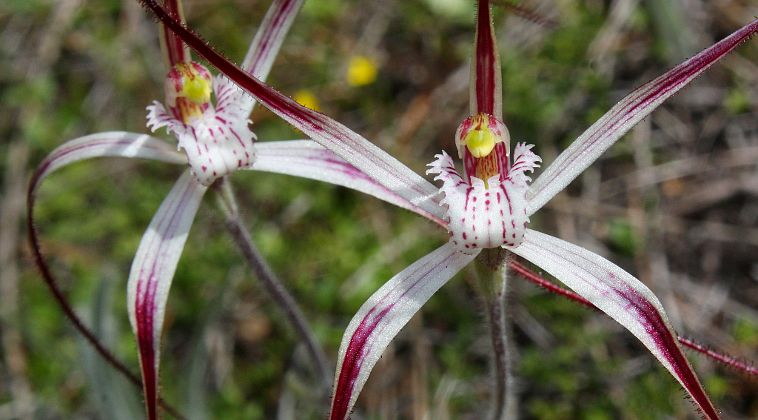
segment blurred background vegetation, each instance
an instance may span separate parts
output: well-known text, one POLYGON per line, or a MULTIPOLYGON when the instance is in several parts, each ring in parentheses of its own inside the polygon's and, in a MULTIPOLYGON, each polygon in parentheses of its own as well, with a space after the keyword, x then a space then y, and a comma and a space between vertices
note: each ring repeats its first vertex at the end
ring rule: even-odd
MULTIPOLYGON (((120 378, 85 345, 62 315, 31 264, 25 238, 23 199, 30 172, 56 145, 82 135, 107 130, 145 131, 145 106, 162 96, 163 69, 154 21, 132 0, 4 0, 0 5, 0 193, 3 197, 0 223, 0 419, 130 419, 143 417, 140 390, 120 378)), ((739 357, 758 361, 758 45, 754 40, 741 47, 639 125, 531 222, 534 226, 600 253, 638 276, 660 297, 679 333, 739 357)), ((453 151, 453 133, 468 111, 468 63, 473 37, 473 0, 307 0, 268 80, 272 85, 348 125, 420 172, 439 150, 453 151)), ((495 20, 503 68, 505 117, 514 140, 533 143, 546 163, 627 92, 750 21, 758 12, 753 0, 529 0, 515 2, 495 1, 495 20), (521 16, 505 3, 533 9, 539 19, 521 16)), ((209 197, 200 211, 178 269, 169 302, 162 363, 163 396, 189 418, 318 418, 326 415, 312 391, 315 382, 295 335, 252 275, 224 232, 222 219, 209 197)), ((234 174, 233 181, 255 241, 307 313, 324 348, 333 358, 351 315, 386 279, 446 240, 445 233, 417 216, 347 190, 301 179, 252 172, 234 174)), ((679 385, 632 336, 604 315, 583 309, 514 278, 510 307, 519 356, 520 413, 527 419, 696 418, 679 385)), ((103 160, 77 164, 52 176, 41 189, 38 214, 44 249, 72 303, 118 355, 137 371, 136 350, 125 309, 125 285, 132 255, 150 219, 182 169, 161 164, 123 160, 103 160)), ((439 292, 386 351, 362 395, 354 418, 479 418, 487 409, 490 389, 489 342, 482 308, 469 273, 464 272, 439 292)), ((240 60, 269 3, 261 0, 184 0, 188 23, 229 57, 240 60)), ((758 418, 758 383, 695 354, 690 358, 724 418, 758 418)), ((302 137, 262 108, 252 116, 260 142, 302 137)))

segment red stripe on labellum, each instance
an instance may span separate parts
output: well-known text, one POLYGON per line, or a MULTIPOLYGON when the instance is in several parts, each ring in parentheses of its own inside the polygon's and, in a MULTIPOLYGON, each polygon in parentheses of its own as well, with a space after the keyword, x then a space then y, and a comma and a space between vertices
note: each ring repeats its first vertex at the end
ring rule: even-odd
POLYGON ((492 31, 489 0, 480 0, 478 7, 476 33, 475 58, 474 56, 475 70, 475 89, 477 113, 485 113, 493 115, 500 118, 496 113, 495 106, 495 95, 502 94, 498 91, 498 84, 496 81, 496 72, 500 71, 497 60, 497 55, 495 42, 492 31))
POLYGON ((500 175, 500 179, 504 181, 508 176, 510 165, 509 157, 508 152, 508 145, 504 142, 496 144, 495 149, 497 160, 498 171, 500 175))

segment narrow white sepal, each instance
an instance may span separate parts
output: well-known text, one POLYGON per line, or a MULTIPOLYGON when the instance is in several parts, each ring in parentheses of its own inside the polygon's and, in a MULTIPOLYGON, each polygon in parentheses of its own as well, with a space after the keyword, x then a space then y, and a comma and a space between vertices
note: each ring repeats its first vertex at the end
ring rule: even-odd
POLYGON ((403 208, 413 211, 444 226, 444 221, 435 214, 431 214, 375 180, 357 169, 332 152, 312 140, 292 140, 290 141, 262 142, 256 143, 256 161, 250 169, 302 177, 342 186, 362 192, 403 208))
MULTIPOLYGON (((168 294, 176 268, 200 203, 207 188, 196 181, 189 171, 185 171, 164 200, 151 222, 142 238, 131 267, 127 288, 127 305, 130 322, 136 335, 140 349, 140 357, 146 389, 153 389, 156 394, 145 397, 149 399, 157 399, 157 377, 159 364, 160 342, 168 294), (145 377, 145 372, 152 372, 152 378, 145 377), (143 360, 147 354, 154 360, 143 360)), ((148 400, 148 404, 157 402, 148 400)))
POLYGON ((532 185, 527 194, 529 203, 528 214, 533 214, 563 189, 635 125, 652 112, 667 99, 684 87, 712 65, 758 31, 758 18, 729 36, 682 63, 655 79, 639 87, 621 100, 582 134, 548 166, 532 185))
MULTIPOLYGON (((245 57, 240 67, 257 79, 265 82, 283 42, 305 0, 274 0, 268 10, 248 49, 245 57)), ((245 115, 250 115, 255 105, 255 100, 249 95, 245 94, 237 97, 236 108, 245 115)))
POLYGON ((55 149, 40 163, 34 181, 33 190, 37 189, 42 180, 56 170, 76 162, 93 158, 108 157, 136 158, 154 160, 175 164, 186 164, 186 158, 181 154, 176 152, 171 145, 164 141, 145 134, 122 132, 104 132, 89 135, 68 141, 55 149))
POLYGON ((684 387, 690 394, 695 402, 707 413, 715 412, 697 377, 681 351, 676 339, 676 334, 671 326, 660 302, 651 290, 633 276, 604 258, 583 248, 557 238, 529 229, 522 244, 511 251, 537 265, 593 304, 627 329, 644 344, 659 361, 684 387))
POLYGON ((477 254, 465 254, 457 251, 456 247, 449 242, 417 261, 388 281, 364 303, 351 321, 343 337, 339 352, 338 367, 335 378, 335 393, 332 400, 332 411, 330 418, 347 418, 356 400, 372 369, 389 343, 409 320, 428 300, 433 294, 465 266, 475 258, 477 254))

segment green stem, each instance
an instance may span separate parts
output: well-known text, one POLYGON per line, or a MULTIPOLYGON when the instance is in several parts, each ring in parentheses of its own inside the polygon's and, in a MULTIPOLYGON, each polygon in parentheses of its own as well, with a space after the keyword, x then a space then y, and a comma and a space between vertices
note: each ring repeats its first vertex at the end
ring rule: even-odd
POLYGON ((507 420, 517 418, 518 404, 513 373, 514 355, 514 347, 512 342, 509 319, 506 315, 508 309, 507 298, 509 284, 506 265, 507 252, 503 250, 485 250, 477 260, 477 277, 482 290, 486 306, 492 349, 494 372, 494 388, 492 402, 492 412, 491 419, 496 420, 507 420))
POLYGON ((226 227, 236 245, 251 268, 273 300, 283 312, 304 344, 312 360, 318 376, 322 383, 324 396, 326 396, 331 388, 331 368, 325 353, 317 341, 310 325, 296 301, 273 271, 254 243, 248 229, 239 214, 235 196, 228 180, 222 179, 215 184, 216 188, 218 203, 226 218, 226 227))

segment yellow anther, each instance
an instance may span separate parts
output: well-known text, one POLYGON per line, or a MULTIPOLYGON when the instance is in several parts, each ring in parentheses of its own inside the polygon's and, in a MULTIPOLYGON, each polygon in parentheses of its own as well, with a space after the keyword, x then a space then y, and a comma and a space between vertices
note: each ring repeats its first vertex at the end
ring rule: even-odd
POLYGON ((207 74, 202 74, 192 63, 182 64, 176 65, 181 75, 181 90, 176 96, 183 97, 196 104, 200 105, 208 103, 210 101, 212 89, 211 82, 207 74))
POLYGON ((480 129, 473 129, 467 134, 464 140, 468 149, 474 157, 479 158, 488 156, 494 148, 497 142, 497 138, 492 131, 487 128, 482 128, 480 129))
POLYGON ((195 77, 195 78, 187 80, 183 87, 182 95, 192 102, 198 104, 203 104, 210 101, 211 89, 210 83, 199 77, 195 77))
POLYGON ((488 156, 492 151, 497 143, 501 140, 497 134, 489 127, 489 118, 484 114, 480 114, 473 117, 471 130, 464 136, 464 143, 474 158, 482 158, 488 156))
POLYGON ((176 64, 168 73, 165 82, 165 91, 167 103, 177 117, 181 119, 186 123, 192 119, 203 115, 203 113, 210 105, 212 90, 212 77, 206 68, 199 64, 194 62, 176 64))

